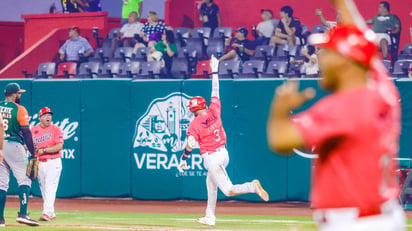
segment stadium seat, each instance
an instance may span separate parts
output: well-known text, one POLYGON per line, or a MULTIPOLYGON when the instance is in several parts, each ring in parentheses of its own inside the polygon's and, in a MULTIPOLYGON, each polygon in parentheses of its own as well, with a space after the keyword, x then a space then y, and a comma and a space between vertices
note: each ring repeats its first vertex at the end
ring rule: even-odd
POLYGON ((189 71, 188 60, 185 58, 173 58, 170 73, 172 78, 188 78, 190 75, 189 71))
POLYGON ((207 54, 210 58, 213 55, 218 58, 222 57, 224 52, 224 42, 222 39, 218 38, 213 38, 209 40, 209 43, 207 49, 207 54))
POLYGON ((236 77, 239 78, 260 78, 264 70, 265 62, 264 60, 248 60, 250 61, 246 61, 242 66, 242 72, 236 77))
POLYGON ((141 63, 141 73, 137 75, 137 78, 158 78, 160 74, 161 66, 161 65, 160 61, 151 61, 149 62, 145 62, 141 63))
POLYGON ((132 62, 122 63, 119 73, 117 76, 114 77, 119 78, 136 78, 139 73, 140 73, 141 69, 141 63, 138 61, 130 61, 132 62))
POLYGON ((309 31, 309 26, 305 25, 306 24, 301 24, 302 31, 300 35, 297 35, 298 38, 300 43, 298 44, 301 45, 305 45, 307 41, 306 42, 308 35, 309 37, 310 32, 309 31))
POLYGON ((197 27, 199 28, 194 28, 192 34, 192 38, 199 38, 206 39, 206 40, 210 38, 211 36, 211 28, 207 27, 197 27))
POLYGON ((314 25, 312 28, 311 34, 312 33, 323 33, 327 31, 329 29, 324 25, 314 25))
POLYGON ((147 60, 147 56, 150 52, 150 48, 148 47, 140 47, 142 48, 138 48, 137 51, 132 60, 144 62, 148 61, 147 60))
POLYGON ((114 54, 113 61, 119 61, 126 62, 131 60, 133 56, 133 48, 131 47, 121 47, 117 48, 114 54))
POLYGON ((96 76, 99 78, 111 78, 116 77, 119 72, 120 72, 120 69, 122 62, 118 61, 110 61, 112 62, 105 63, 101 69, 100 73, 96 76))
POLYGON ((213 35, 212 37, 215 38, 227 38, 232 37, 232 32, 234 30, 230 27, 219 27, 214 30, 213 35))
POLYGON ((76 62, 63 62, 59 64, 57 68, 57 74, 52 76, 54 77, 52 78, 73 78, 77 73, 77 67, 78 63, 76 62))
POLYGON ((78 69, 78 74, 74 76, 76 77, 74 78, 95 78, 98 74, 100 70, 101 63, 100 62, 96 62, 92 61, 91 62, 83 63, 81 63, 79 68, 78 69))
POLYGON ((46 63, 40 63, 37 70, 36 70, 34 74, 28 74, 27 71, 23 70, 22 72, 24 76, 25 75, 26 78, 50 78, 55 74, 56 68, 56 63, 52 62, 48 62, 46 63))
POLYGON ((284 45, 277 45, 275 48, 274 57, 273 55, 272 60, 287 60, 289 55, 289 47, 288 47, 284 45))
POLYGON ((203 57, 204 57, 204 51, 202 39, 198 38, 189 38, 186 45, 185 49, 190 50, 196 50, 197 58, 200 59, 203 57))
POLYGON ((306 75, 306 71, 304 66, 303 64, 299 64, 293 63, 295 64, 290 64, 288 72, 286 73, 285 74, 286 77, 293 78, 304 77, 306 75))
POLYGON ((408 75, 408 70, 409 66, 412 62, 412 60, 398 60, 394 63, 393 72, 394 73, 392 73, 394 77, 407 77, 408 75))
POLYGON ((234 78, 239 74, 240 70, 240 61, 230 60, 225 60, 227 61, 223 61, 219 62, 219 66, 218 73, 220 78, 234 78))
POLYGON ((179 41, 179 45, 183 47, 184 46, 186 45, 186 41, 189 37, 190 31, 192 29, 185 27, 180 27, 178 28, 174 28, 173 30, 175 37, 176 40, 179 41))
POLYGON ((111 40, 111 39, 115 38, 120 31, 121 28, 112 28, 107 36, 107 38, 111 40))
POLYGON ((275 48, 273 46, 267 45, 261 45, 256 47, 256 51, 252 57, 252 59, 259 60, 264 60, 268 62, 271 60, 274 55, 275 48))
POLYGON ((412 59, 412 45, 410 42, 409 44, 405 44, 403 49, 400 53, 398 58, 401 59, 412 59))
POLYGON ((209 78, 209 74, 213 73, 212 72, 210 65, 210 60, 201 60, 203 61, 198 61, 196 69, 196 73, 192 75, 192 78, 205 79, 209 78))
POLYGON ((392 67, 391 61, 387 60, 382 60, 382 62, 385 67, 389 73, 393 72, 391 71, 392 67))
POLYGON ((273 60, 275 61, 271 61, 268 65, 265 73, 263 73, 262 77, 284 77, 286 72, 287 72, 287 65, 288 65, 287 61, 277 60, 273 60))
POLYGON ((92 59, 89 61, 99 61, 103 63, 107 62, 112 58, 113 54, 113 52, 111 48, 109 47, 104 47, 100 48, 97 48, 92 59))

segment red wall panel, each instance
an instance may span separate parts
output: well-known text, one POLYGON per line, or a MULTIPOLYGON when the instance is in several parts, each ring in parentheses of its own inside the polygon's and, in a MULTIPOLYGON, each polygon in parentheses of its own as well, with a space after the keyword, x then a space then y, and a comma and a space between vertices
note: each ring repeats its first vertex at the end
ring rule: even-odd
POLYGON ((1 33, 0 40, 0 70, 8 63, 14 58, 18 56, 23 50, 23 34, 24 32, 23 23, 19 22, 0 22, 0 35, 1 33))

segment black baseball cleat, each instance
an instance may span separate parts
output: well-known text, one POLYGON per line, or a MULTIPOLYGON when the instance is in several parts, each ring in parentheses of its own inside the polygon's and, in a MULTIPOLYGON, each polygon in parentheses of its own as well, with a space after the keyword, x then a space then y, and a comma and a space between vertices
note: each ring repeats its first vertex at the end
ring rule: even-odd
POLYGON ((4 218, 0 218, 0 227, 5 227, 5 219, 4 218))
POLYGON ((39 223, 37 221, 32 219, 26 214, 25 215, 21 214, 18 211, 18 216, 16 220, 19 223, 31 226, 39 226, 39 223))

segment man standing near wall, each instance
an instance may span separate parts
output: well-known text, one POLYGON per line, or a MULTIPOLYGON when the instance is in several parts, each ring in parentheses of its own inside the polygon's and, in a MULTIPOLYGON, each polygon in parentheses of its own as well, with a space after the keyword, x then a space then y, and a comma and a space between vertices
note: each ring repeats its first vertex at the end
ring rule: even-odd
POLYGON ((63 137, 61 129, 52 123, 52 117, 53 113, 50 108, 44 107, 39 112, 39 117, 40 123, 31 129, 36 146, 36 155, 39 159, 39 171, 38 178, 43 200, 43 213, 39 220, 47 221, 55 219, 56 217, 54 206, 55 199, 61 173, 62 169, 61 153, 64 143, 63 137))
POLYGON ((37 226, 40 224, 29 217, 27 209, 32 180, 26 175, 27 157, 23 144, 26 144, 30 153, 30 158, 36 158, 34 148, 32 136, 29 126, 29 116, 25 107, 20 105, 21 93, 26 92, 16 83, 9 83, 6 87, 4 91, 6 99, 0 103, 0 111, 3 118, 3 122, 5 138, 4 147, 4 157, 3 162, 0 163, 0 226, 5 226, 4 216, 4 212, 9 181, 10 169, 13 173, 19 186, 18 190, 20 202, 20 210, 18 213, 17 222, 31 226, 37 226))
POLYGON ((311 199, 314 209, 313 216, 321 231, 365 230, 384 231, 405 230, 405 215, 397 200, 399 191, 395 175, 397 163, 392 159, 396 157, 399 149, 400 123, 400 113, 399 94, 395 86, 377 55, 377 48, 374 42, 375 34, 367 26, 352 0, 331 0, 341 12, 342 20, 340 25, 328 31, 327 35, 317 34, 309 38, 310 42, 324 48, 319 53, 319 64, 323 77, 320 83, 323 88, 332 92, 332 94, 320 100, 309 109, 295 116, 290 115, 291 111, 298 108, 306 101, 314 97, 314 89, 307 89, 299 93, 297 83, 288 82, 277 89, 272 104, 267 128, 268 145, 278 153, 291 153, 294 148, 305 147, 309 150, 313 148, 319 155, 315 163, 311 199))
POLYGON ((137 16, 140 20, 143 6, 143 0, 121 0, 123 1, 122 10, 122 19, 121 24, 122 26, 127 23, 128 23, 128 18, 130 13, 133 12, 137 12, 137 16))

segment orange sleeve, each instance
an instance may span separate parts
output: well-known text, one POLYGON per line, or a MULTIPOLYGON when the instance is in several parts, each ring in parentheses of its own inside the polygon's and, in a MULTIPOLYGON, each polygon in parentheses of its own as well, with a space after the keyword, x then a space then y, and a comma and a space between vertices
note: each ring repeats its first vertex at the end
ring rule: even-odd
POLYGON ((27 111, 26 108, 20 105, 18 105, 17 119, 20 126, 25 127, 25 126, 29 126, 29 116, 27 111))

